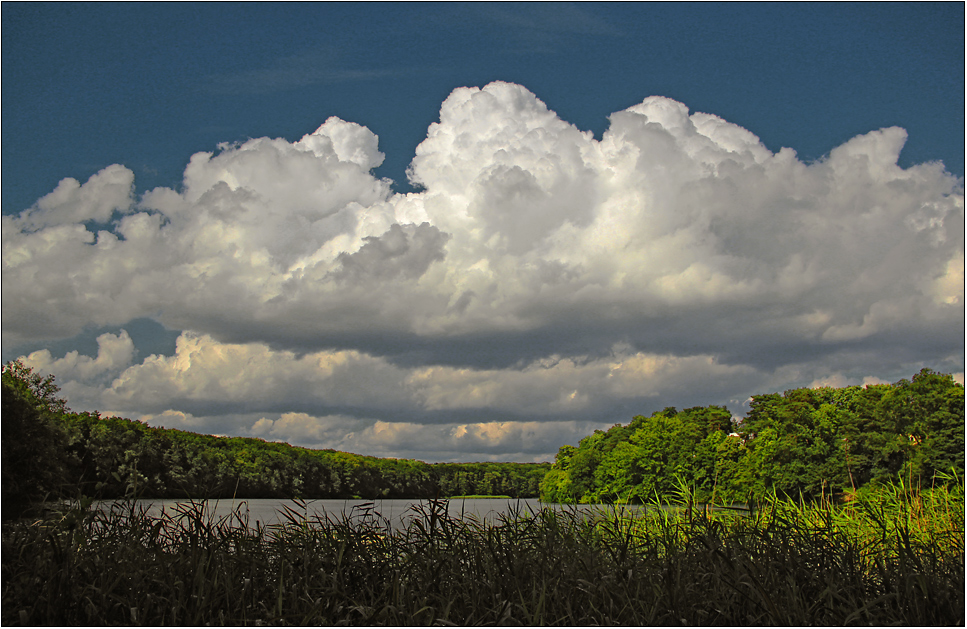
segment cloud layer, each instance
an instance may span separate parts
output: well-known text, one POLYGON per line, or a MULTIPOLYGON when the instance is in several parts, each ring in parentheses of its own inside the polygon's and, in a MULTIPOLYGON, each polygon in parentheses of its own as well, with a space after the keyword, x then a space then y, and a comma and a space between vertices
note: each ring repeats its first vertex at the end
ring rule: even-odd
POLYGON ((934 162, 901 169, 896 163, 907 133, 899 127, 875 130, 846 142, 815 163, 803 163, 790 148, 772 154, 750 131, 666 98, 653 97, 614 115, 600 141, 566 122, 520 85, 493 83, 483 88, 454 89, 416 153, 408 173, 421 192, 400 195, 370 173, 384 158, 370 129, 334 117, 298 142, 261 138, 192 156, 179 189, 157 188, 136 198, 132 171, 115 164, 82 184, 70 178, 19 216, 3 216, 3 328, 5 344, 41 343, 96 327, 116 326, 120 333, 101 336, 97 358, 34 352, 28 361, 56 374, 73 404, 209 429, 375 453, 439 458, 543 456, 595 427, 664 405, 740 404, 751 393, 839 378, 907 378, 922 365, 962 372, 964 359, 964 199, 962 183, 934 162), (183 333, 174 356, 151 356, 139 361, 123 324, 145 316, 183 333))

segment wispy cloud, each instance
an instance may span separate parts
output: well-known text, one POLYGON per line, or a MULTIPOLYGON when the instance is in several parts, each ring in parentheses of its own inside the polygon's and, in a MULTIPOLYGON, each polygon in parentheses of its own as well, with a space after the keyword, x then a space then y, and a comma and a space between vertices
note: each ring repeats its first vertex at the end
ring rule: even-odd
POLYGON ((515 4, 510 6, 497 4, 485 4, 477 7, 479 14, 486 19, 504 26, 525 31, 564 34, 578 34, 616 37, 624 35, 623 31, 602 18, 574 3, 565 3, 548 2, 544 3, 515 4))
POLYGON ((386 69, 355 69, 345 64, 345 56, 331 47, 317 50, 306 51, 295 55, 279 58, 270 64, 264 67, 230 73, 208 76, 208 89, 214 92, 229 94, 260 94, 334 83, 358 81, 370 81, 400 74, 400 70, 386 69))
POLYGON ((574 44, 574 37, 586 36, 607 38, 624 37, 624 31, 597 15, 591 9, 572 3, 469 3, 452 6, 445 6, 433 14, 432 21, 440 31, 468 32, 472 26, 475 33, 482 28, 495 41, 495 48, 506 54, 555 54, 574 44))

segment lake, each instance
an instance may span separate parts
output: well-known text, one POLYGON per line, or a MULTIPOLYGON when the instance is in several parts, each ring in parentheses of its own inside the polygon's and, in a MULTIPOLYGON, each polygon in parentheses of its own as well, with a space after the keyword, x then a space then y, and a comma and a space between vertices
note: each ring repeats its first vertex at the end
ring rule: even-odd
MULTIPOLYGON (((299 503, 292 500, 274 499, 224 499, 205 501, 211 514, 218 518, 230 515, 237 507, 253 528, 257 523, 267 526, 280 524, 285 521, 285 508, 311 519, 316 517, 341 521, 347 517, 356 520, 369 516, 381 523, 386 519, 393 530, 405 529, 411 519, 419 515, 416 509, 428 510, 430 501, 411 499, 376 499, 372 500, 332 499, 309 500, 299 503)), ((545 506, 557 509, 577 509, 588 514, 601 510, 613 509, 608 505, 581 505, 577 507, 564 505, 543 503, 537 499, 479 498, 456 498, 447 501, 448 513, 453 519, 472 515, 478 521, 494 522, 503 514, 536 512, 545 506)), ((179 505, 190 505, 190 500, 175 500, 148 499, 137 501, 138 507, 144 508, 149 515, 157 516, 163 512, 174 515, 179 505)), ((115 504, 126 510, 124 502, 102 501, 99 508, 108 509, 115 504)), ((635 510, 644 508, 624 505, 622 509, 635 510)))

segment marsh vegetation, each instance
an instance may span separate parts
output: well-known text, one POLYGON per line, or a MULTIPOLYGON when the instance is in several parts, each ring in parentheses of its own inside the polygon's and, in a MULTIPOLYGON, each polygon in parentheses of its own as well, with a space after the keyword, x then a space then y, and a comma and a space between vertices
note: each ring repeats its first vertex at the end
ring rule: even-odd
POLYGON ((694 506, 689 495, 680 495, 669 508, 632 512, 617 505, 590 514, 579 506, 515 511, 488 522, 448 515, 445 500, 420 502, 407 528, 393 531, 370 506, 341 517, 306 516, 304 505, 294 501, 279 526, 252 526, 241 509, 216 519, 200 501, 151 517, 129 500, 104 511, 79 502, 37 520, 5 525, 3 536, 3 625, 97 625, 120 624, 185 625, 379 624, 394 625, 654 625, 944 625, 964 622, 964 495, 956 484, 923 490, 893 484, 846 505, 767 499, 755 511, 708 511, 694 506))

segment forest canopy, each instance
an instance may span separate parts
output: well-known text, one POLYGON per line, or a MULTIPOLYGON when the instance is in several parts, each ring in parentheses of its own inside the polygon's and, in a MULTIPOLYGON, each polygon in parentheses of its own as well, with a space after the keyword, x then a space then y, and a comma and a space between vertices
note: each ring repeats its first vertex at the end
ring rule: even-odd
POLYGON ((865 487, 899 480, 930 484, 952 478, 964 479, 964 387, 949 376, 925 368, 910 379, 895 383, 837 388, 802 388, 753 396, 747 417, 735 419, 725 407, 666 408, 647 417, 637 415, 626 427, 619 424, 584 438, 577 446, 562 446, 541 485, 541 499, 551 502, 647 502, 687 490, 700 501, 724 503, 771 495, 811 498, 833 495, 848 499, 865 487))

